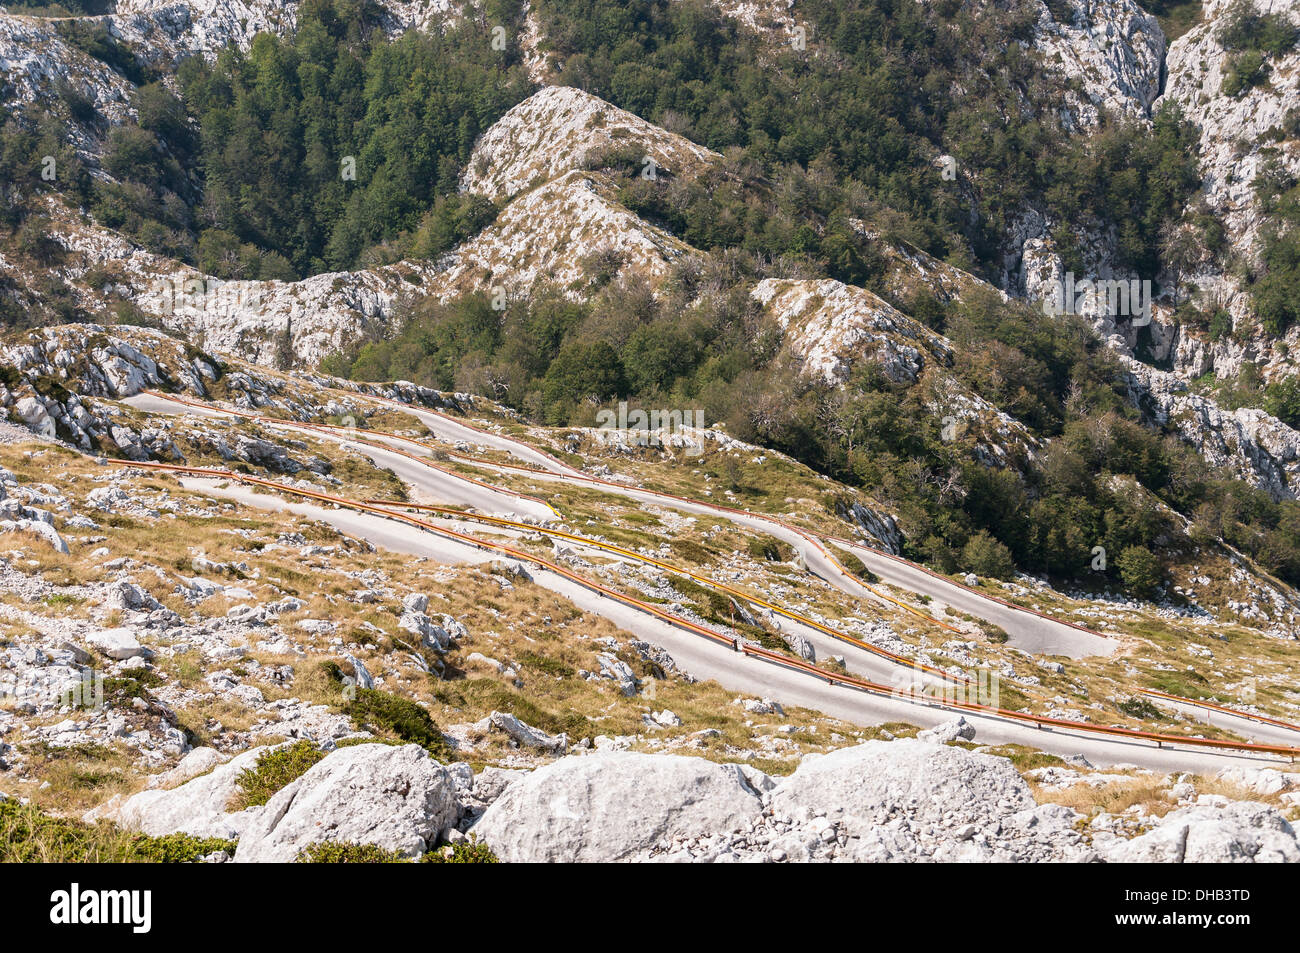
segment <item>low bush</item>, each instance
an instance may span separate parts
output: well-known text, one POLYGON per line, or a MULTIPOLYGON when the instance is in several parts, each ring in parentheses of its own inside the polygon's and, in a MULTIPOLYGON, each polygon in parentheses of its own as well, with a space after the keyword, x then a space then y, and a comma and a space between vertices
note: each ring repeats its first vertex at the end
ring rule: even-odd
POLYGON ((263 754, 254 767, 241 773, 237 783, 240 790, 235 799, 237 809, 266 804, 273 796, 290 783, 300 777, 326 756, 314 743, 304 740, 263 754))
POLYGON ((166 863, 194 862, 207 855, 220 851, 234 853, 235 842, 214 838, 200 838, 185 834, 174 834, 157 837, 129 833, 109 823, 88 824, 75 820, 56 817, 12 800, 2 800, 0 804, 0 863, 123 863, 127 862, 166 863))
POLYGON ((410 860, 398 851, 388 850, 373 844, 366 844, 335 842, 321 842, 306 846, 296 859, 300 863, 401 863, 410 860))

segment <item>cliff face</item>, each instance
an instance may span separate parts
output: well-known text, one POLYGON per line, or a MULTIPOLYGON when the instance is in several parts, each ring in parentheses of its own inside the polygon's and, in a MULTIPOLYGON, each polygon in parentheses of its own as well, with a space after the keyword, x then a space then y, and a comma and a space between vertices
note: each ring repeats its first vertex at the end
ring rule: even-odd
POLYGON ((1041 8, 1032 43, 1033 49, 1043 56, 1049 75, 1058 81, 1069 117, 1081 131, 1095 127, 1104 112, 1131 118, 1146 118, 1159 95, 1166 40, 1155 18, 1131 0, 1099 0, 1095 2, 1070 2, 1037 5, 1041 8))
MULTIPOLYGON (((1257 177, 1271 161, 1287 176, 1300 175, 1300 146, 1294 114, 1300 102, 1300 49, 1266 57, 1267 81, 1234 91, 1230 82, 1236 53, 1225 48, 1220 34, 1237 7, 1231 0, 1207 0, 1201 22, 1171 44, 1167 60, 1168 79, 1162 100, 1177 103, 1200 130, 1199 152, 1204 201, 1221 219, 1233 250, 1248 261, 1257 260, 1260 229, 1268 219, 1256 193, 1257 177)), ((1300 328, 1292 327, 1280 341, 1256 327, 1250 300, 1234 276, 1211 273, 1192 278, 1206 289, 1208 299, 1232 314, 1234 333, 1211 341, 1205 334, 1179 333, 1168 350, 1174 372, 1189 379, 1211 372, 1219 379, 1235 379, 1247 363, 1258 366, 1266 380, 1295 373, 1287 354, 1300 345, 1300 328)), ((1258 6, 1300 25, 1300 5, 1288 1, 1258 6)))

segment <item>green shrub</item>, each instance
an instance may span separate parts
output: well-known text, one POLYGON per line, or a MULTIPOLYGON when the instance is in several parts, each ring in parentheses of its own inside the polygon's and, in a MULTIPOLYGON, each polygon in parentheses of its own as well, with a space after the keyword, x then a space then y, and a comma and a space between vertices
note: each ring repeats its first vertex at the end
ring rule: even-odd
POLYGON ((1135 595, 1144 596, 1152 595, 1162 580, 1163 574, 1159 561, 1151 551, 1143 546, 1135 545, 1124 548, 1115 562, 1117 566, 1126 589, 1135 595))
POLYGON ((55 817, 13 800, 2 800, 0 804, 0 863, 123 863, 127 862, 168 863, 192 862, 217 851, 234 852, 235 842, 216 838, 200 838, 185 834, 174 834, 158 837, 128 833, 106 822, 87 824, 77 820, 55 817))
POLYGON ((276 793, 303 774, 326 756, 314 743, 304 740, 263 754, 255 766, 242 772, 237 781, 239 791, 236 797, 237 809, 266 804, 276 793))
POLYGON ((497 710, 511 714, 530 725, 552 734, 565 733, 572 740, 593 737, 599 733, 597 727, 590 719, 573 710, 553 711, 540 707, 534 700, 492 678, 469 678, 452 682, 440 682, 434 689, 435 697, 442 703, 457 707, 472 706, 480 710, 497 710))
POLYGON ((869 583, 874 584, 880 581, 879 576, 870 570, 860 558, 850 551, 835 547, 830 548, 835 557, 847 571, 869 583))
POLYGON ((358 726, 370 728, 378 733, 391 733, 406 742, 422 745, 436 760, 443 762, 455 760, 455 754, 445 741, 442 734, 426 709, 410 699, 376 689, 358 689, 355 698, 344 709, 358 726))
POLYGON ((34 389, 42 396, 64 403, 70 398, 71 393, 63 382, 50 375, 40 375, 33 384, 34 389))
POLYGON ((140 837, 133 842, 133 849, 138 859, 145 862, 164 863, 177 863, 194 862, 204 856, 220 851, 233 855, 237 846, 235 841, 216 838, 201 838, 181 833, 176 833, 157 837, 140 837))
POLYGON ((1009 549, 996 538, 986 531, 982 530, 972 536, 962 549, 962 563, 970 571, 982 576, 987 576, 998 579, 1007 579, 1013 576, 1015 569, 1014 563, 1009 549))
MULTIPOLYGON (((103 702, 109 707, 130 707, 135 699, 147 699, 149 688, 155 687, 163 682, 163 677, 156 672, 141 669, 135 671, 129 676, 109 676, 102 679, 103 702)), ((83 683, 79 696, 74 694, 73 707, 85 707, 93 704, 95 700, 93 683, 87 681, 83 683)))
POLYGON ((1191 669, 1175 672, 1165 672, 1155 673, 1150 676, 1151 687, 1166 694, 1193 699, 1201 699, 1213 697, 1209 691, 1207 679, 1199 673, 1191 669))
POLYGON ((487 863, 494 864, 500 862, 485 842, 481 842, 476 839, 472 839, 467 842, 437 848, 428 852, 422 856, 421 863, 487 863))
POLYGON ((1251 0, 1240 0, 1229 9, 1217 34, 1221 46, 1227 50, 1247 50, 1275 55, 1280 55, 1295 47, 1300 32, 1283 13, 1264 13, 1257 10, 1251 0))
POLYGON ((996 644, 1005 644, 1009 639, 1008 633, 1000 627, 992 623, 981 621, 978 626, 988 642, 996 644))
POLYGON ((762 535, 749 538, 747 545, 748 552, 752 558, 775 562, 789 560, 792 551, 790 546, 770 536, 762 535))
POLYGON ((309 845, 301 851, 296 860, 300 863, 408 863, 409 859, 398 851, 388 850, 377 845, 326 841, 309 845))
POLYGON ((1227 74, 1223 79, 1222 92, 1229 97, 1235 97, 1248 89, 1264 83, 1272 69, 1265 61, 1264 55, 1251 49, 1235 56, 1229 61, 1227 74))
POLYGON ((1300 376, 1292 376, 1271 383, 1266 389, 1262 408, 1292 427, 1300 427, 1300 376))
POLYGON ((1132 717, 1147 720, 1152 720, 1160 717, 1160 710, 1146 699, 1138 696, 1133 696, 1117 704, 1117 709, 1122 713, 1132 717))
POLYGON ((1216 342, 1230 335, 1233 329, 1233 320, 1231 314, 1223 309, 1218 309, 1211 317, 1209 323, 1209 337, 1212 342, 1216 342))
POLYGON ((684 539, 674 539, 669 544, 674 555, 700 565, 705 565, 713 562, 713 554, 708 549, 692 540, 684 539))

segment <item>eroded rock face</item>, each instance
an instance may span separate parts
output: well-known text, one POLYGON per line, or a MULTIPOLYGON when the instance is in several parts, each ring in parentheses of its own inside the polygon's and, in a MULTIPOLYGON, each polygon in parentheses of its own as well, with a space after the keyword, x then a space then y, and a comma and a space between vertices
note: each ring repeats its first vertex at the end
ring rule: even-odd
MULTIPOLYGON (((1163 100, 1180 104, 1186 117, 1200 129, 1201 168, 1205 178, 1205 194, 1212 207, 1223 215, 1231 242, 1244 250, 1254 244, 1262 219, 1252 184, 1264 161, 1266 152, 1275 155, 1292 175, 1300 171, 1300 153, 1291 141, 1279 149, 1269 132, 1282 126, 1300 91, 1300 49, 1269 57, 1269 81, 1230 95, 1224 84, 1232 68, 1233 52, 1224 49, 1219 37, 1236 0, 1207 0, 1203 8, 1201 22, 1170 44, 1166 63, 1168 76, 1163 100)), ((1300 13, 1293 4, 1256 1, 1256 10, 1284 15, 1294 22, 1300 22, 1300 13)))
POLYGON ((1263 411, 1249 408, 1226 411, 1207 398, 1191 393, 1186 383, 1174 375, 1121 356, 1129 372, 1131 397, 1160 424, 1170 424, 1212 466, 1224 468, 1237 478, 1263 489, 1275 499, 1294 499, 1300 487, 1300 433, 1263 411))
POLYGON ((570 87, 546 87, 511 109, 482 136, 476 144, 461 182, 462 191, 480 194, 497 201, 511 198, 528 187, 583 168, 587 159, 612 146, 632 145, 664 171, 678 176, 721 159, 718 154, 579 89, 570 87))
MULTIPOLYGON (((917 739, 873 742, 808 757, 787 779, 772 778, 747 765, 715 763, 701 758, 611 751, 565 757, 530 772, 487 768, 475 777, 467 764, 439 765, 420 747, 365 744, 335 750, 262 806, 230 814, 239 775, 271 748, 258 748, 227 761, 210 749, 197 749, 143 793, 93 811, 86 819, 107 818, 149 834, 185 833, 238 839, 237 862, 292 862, 313 842, 367 843, 417 856, 444 839, 462 841, 466 831, 487 844, 504 862, 690 861, 1049 862, 1095 860, 1118 862, 1300 862, 1296 830, 1275 810, 1265 804, 1209 798, 1170 813, 1141 835, 1093 824, 1089 840, 1080 814, 1062 805, 1036 803, 1029 786, 1007 759, 917 739)), ((1224 778, 1249 781, 1272 792, 1295 784, 1290 774, 1229 771, 1224 778)), ((1042 770, 1038 782, 1052 781, 1042 770)))
POLYGON ((951 349, 947 341, 868 291, 833 280, 764 279, 753 289, 752 296, 770 310, 786 333, 787 346, 800 358, 805 373, 831 384, 844 383, 858 360, 873 360, 890 380, 900 383, 915 383, 926 363, 951 364, 951 349))
MULTIPOLYGON (((56 100, 61 83, 66 83, 90 104, 95 112, 111 122, 119 123, 135 115, 129 104, 133 85, 105 63, 81 51, 61 36, 56 23, 49 20, 0 14, 0 78, 9 89, 6 105, 26 106, 38 103, 47 106, 56 100)), ((83 150, 91 147, 95 137, 92 124, 74 121, 69 128, 72 145, 83 150)))
POLYGON ((663 839, 727 829, 760 811, 759 794, 737 765, 721 765, 696 758, 617 752, 603 752, 554 762, 511 784, 486 812, 472 832, 487 842, 502 860, 525 862, 603 862, 629 860, 663 839))
POLYGON ((241 836, 235 858, 236 862, 291 862, 310 844, 326 841, 372 844, 412 856, 421 855, 460 814, 455 785, 447 770, 416 745, 361 744, 334 752, 277 793, 254 817, 241 836))
POLYGON ((1181 809, 1166 815, 1154 829, 1132 840, 1118 844, 1108 851, 1107 860, 1114 862, 1139 863, 1197 863, 1300 862, 1300 848, 1294 828, 1275 810, 1263 804, 1248 802, 1234 802, 1222 807, 1199 805, 1181 809))
MULTIPOLYGON (((1025 426, 959 382, 948 370, 952 365, 954 349, 950 341, 906 315, 870 291, 834 280, 764 279, 753 288, 750 295, 767 309, 784 332, 784 347, 806 376, 832 386, 851 386, 854 372, 872 364, 889 380, 903 385, 926 384, 927 408, 956 433, 976 438, 976 453, 987 465, 1000 467, 1033 454, 1039 443, 1025 426)), ((927 257, 897 249, 891 258, 891 285, 899 290, 924 286, 951 296, 982 287, 994 290, 970 276, 958 281, 958 270, 927 257)), ((892 532, 871 532, 891 545, 892 532)))
POLYGON ((1075 826, 1078 815, 1065 807, 1036 805, 1025 782, 1007 760, 960 749, 911 740, 870 743, 807 759, 791 777, 778 781, 740 765, 719 765, 696 758, 608 752, 556 762, 512 783, 472 830, 504 860, 540 862, 646 860, 699 861, 887 861, 954 860, 1008 861, 1082 859, 1090 854, 1075 826))
POLYGON ((1059 79, 1068 118, 1082 128, 1092 128, 1097 124, 1103 111, 1131 118, 1146 117, 1160 92, 1161 69, 1166 49, 1165 37, 1155 17, 1131 0, 1095 0, 1052 5, 1065 13, 1059 16, 1043 3, 1031 44, 1042 54, 1046 71, 1059 79))
MULTIPOLYGON (((1223 48, 1220 36, 1236 0, 1206 0, 1200 23, 1168 45, 1166 90, 1157 105, 1176 103, 1200 132, 1199 156, 1205 202, 1221 219, 1230 245, 1250 259, 1258 255, 1260 231, 1267 219, 1256 191, 1257 179, 1269 161, 1275 161, 1284 175, 1300 174, 1300 148, 1294 136, 1282 132, 1300 94, 1300 49, 1267 57, 1268 81, 1230 94, 1225 84, 1237 53, 1223 48)), ((1233 275, 1195 275, 1207 298, 1232 314, 1235 332, 1211 341, 1205 333, 1179 333, 1170 354, 1176 374, 1192 379, 1212 370, 1219 379, 1235 378, 1245 364, 1257 365, 1266 380, 1295 371, 1287 357, 1300 345, 1300 327, 1292 327, 1284 338, 1286 349, 1256 326, 1251 298, 1233 275)), ((1267 3, 1256 0, 1255 9, 1300 21, 1300 12, 1293 3, 1267 3)))
POLYGON ((772 792, 769 805, 774 815, 790 818, 792 831, 774 839, 773 849, 783 850, 790 859, 829 859, 831 845, 836 844, 835 859, 867 861, 939 859, 959 860, 998 859, 996 842, 1004 820, 1037 809, 1028 786, 1007 760, 914 740, 873 742, 808 759, 772 792), (823 840, 822 832, 833 828, 837 835, 834 841, 823 840))

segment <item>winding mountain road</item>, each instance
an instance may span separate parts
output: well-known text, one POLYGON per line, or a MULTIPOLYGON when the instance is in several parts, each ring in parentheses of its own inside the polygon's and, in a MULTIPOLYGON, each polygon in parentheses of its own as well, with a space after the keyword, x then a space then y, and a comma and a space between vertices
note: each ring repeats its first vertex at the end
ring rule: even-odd
MULTIPOLYGON (((942 705, 898 696, 873 694, 843 685, 827 684, 800 671, 738 653, 726 645, 694 635, 634 607, 537 565, 529 569, 534 582, 641 638, 666 648, 682 669, 701 679, 712 679, 729 690, 773 698, 784 705, 806 707, 864 726, 901 720, 927 727, 951 720, 955 713, 942 705)), ((1186 771, 1205 773, 1234 765, 1287 765, 1287 759, 1257 752, 1185 747, 1167 742, 1161 746, 1144 739, 1101 736, 1061 726, 1043 728, 990 713, 964 711, 963 715, 976 727, 978 741, 987 744, 1019 744, 1066 756, 1080 754, 1096 765, 1131 764, 1165 772, 1186 771)), ((454 564, 485 562, 494 558, 491 553, 438 532, 393 522, 378 515, 310 503, 292 502, 225 480, 183 477, 182 484, 188 489, 254 507, 293 512, 317 520, 383 548, 454 564)))
POLYGON ((1144 695, 1158 706, 1177 711, 1184 716, 1212 727, 1228 730, 1238 735, 1263 744, 1295 746, 1300 745, 1300 727, 1269 718, 1252 717, 1247 714, 1230 710, 1221 706, 1145 690, 1144 695))
MULTIPOLYGON (((1012 646, 1033 654, 1060 655, 1075 659, 1114 652, 1117 640, 992 598, 902 559, 849 540, 833 540, 854 554, 885 583, 929 598, 931 611, 927 613, 878 591, 850 574, 817 536, 771 516, 633 486, 584 474, 545 452, 511 438, 456 421, 445 415, 381 398, 354 395, 402 410, 419 420, 442 440, 502 449, 542 470, 470 458, 474 466, 494 472, 521 474, 540 481, 587 486, 640 503, 667 507, 690 514, 722 518, 746 529, 766 533, 795 548, 808 570, 850 596, 902 607, 934 623, 960 632, 933 611, 949 606, 1002 628, 1012 646)), ((444 470, 421 474, 407 455, 387 454, 380 465, 389 466, 435 500, 474 507, 502 515, 513 513, 544 521, 554 515, 546 505, 526 498, 493 496, 502 492, 444 470)), ((336 438, 341 428, 328 428, 263 417, 247 412, 227 410, 190 399, 146 392, 125 401, 139 409, 172 414, 198 411, 208 416, 251 416, 266 425, 336 438)), ((434 447, 410 438, 370 430, 353 433, 353 445, 379 463, 381 456, 376 441, 422 456, 433 457, 434 447), (363 432, 367 443, 354 443, 363 432)))
MULTIPOLYGON (((901 559, 851 540, 834 540, 857 557, 883 581, 897 588, 930 597, 931 619, 943 625, 942 617, 932 613, 947 606, 1003 628, 1011 645, 1034 654, 1063 656, 1074 659, 1111 654, 1120 644, 1114 639, 999 601, 901 559)), ((724 518, 737 525, 773 536, 796 549, 808 570, 847 594, 876 601, 889 602, 846 570, 815 535, 768 516, 592 477, 567 467, 561 472, 552 457, 533 451, 548 463, 546 471, 526 470, 527 476, 541 481, 582 484, 640 503, 667 507, 690 514, 724 518)), ((478 459, 473 465, 501 473, 520 473, 517 468, 478 459)), ((406 442, 405 438, 375 434, 376 438, 406 442)), ((498 437, 498 444, 516 443, 508 438, 498 437)))
MULTIPOLYGON (((935 679, 900 678, 900 664, 837 642, 795 617, 782 620, 824 653, 833 649, 870 682, 899 691, 870 691, 813 677, 774 658, 763 659, 694 634, 638 606, 566 571, 554 572, 539 564, 532 573, 536 582, 629 631, 665 647, 696 677, 712 678, 731 690, 762 694, 863 724, 900 719, 929 726, 952 718, 952 706, 906 697, 907 691, 942 683, 935 679)), ((147 393, 129 402, 149 412, 254 417, 267 425, 333 439, 392 469, 413 489, 454 506, 469 506, 509 519, 521 516, 531 520, 530 530, 548 532, 537 524, 556 514, 539 500, 455 474, 430 461, 412 459, 411 450, 427 457, 435 451, 415 440, 368 431, 361 440, 355 431, 282 421, 147 393), (519 512, 521 500, 541 504, 548 511, 519 512), (374 439, 390 441, 408 449, 376 447, 374 439)), ((962 712, 977 725, 982 742, 1023 744, 1063 754, 1081 754, 1098 764, 1130 763, 1167 770, 1201 770, 1234 763, 1276 760, 1275 756, 1253 751, 1222 752, 1173 742, 1095 734, 1083 726, 1034 724, 988 710, 962 712)), ((234 484, 186 478, 186 486, 253 506, 275 506, 310 516, 381 547, 453 563, 482 562, 495 557, 476 544, 447 536, 426 522, 419 527, 393 522, 381 515, 310 503, 293 503, 234 484)), ((572 472, 523 470, 531 478, 593 485, 633 500, 726 519, 782 538, 805 554, 805 565, 847 591, 878 598, 880 594, 848 574, 819 539, 778 519, 590 477, 572 472)), ((1096 635, 993 600, 900 559, 849 540, 833 539, 876 570, 877 565, 910 588, 945 600, 947 604, 1002 624, 1053 623, 1071 637, 1096 635)), ((1300 728, 1265 724, 1225 710, 1220 725, 1266 744, 1292 746, 1300 740, 1300 728)), ((441 415, 430 415, 450 438, 485 446, 480 430, 466 427, 462 434, 441 415)), ((517 472, 522 468, 476 459, 475 465, 499 472, 517 472)), ((1196 707, 1187 699, 1163 700, 1172 707, 1196 707)), ((495 449, 512 449, 516 441, 499 437, 495 449)), ((459 519, 460 532, 473 528, 470 516, 459 519)), ((555 460, 538 450, 532 462, 555 460)), ((504 528, 507 536, 516 534, 527 524, 504 528)), ((623 558, 657 562, 628 551, 623 558)), ((573 540, 599 551, 593 540, 573 540)))

